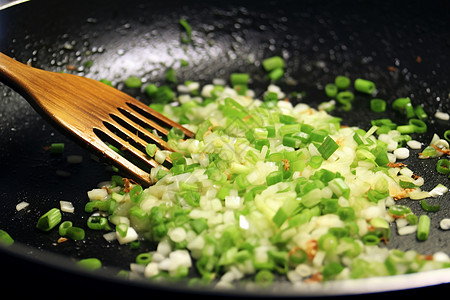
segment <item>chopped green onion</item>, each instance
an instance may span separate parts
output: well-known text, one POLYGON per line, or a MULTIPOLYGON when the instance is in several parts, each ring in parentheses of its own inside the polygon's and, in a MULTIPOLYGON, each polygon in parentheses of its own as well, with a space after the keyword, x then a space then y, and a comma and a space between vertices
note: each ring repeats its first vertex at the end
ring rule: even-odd
POLYGON ((414 130, 414 133, 425 133, 427 130, 427 126, 425 122, 419 119, 416 119, 413 118, 409 119, 409 124, 413 126, 414 130))
POLYGON ((102 230, 109 229, 109 226, 108 221, 106 217, 96 216, 90 216, 87 221, 87 224, 88 228, 95 230, 102 230))
POLYGON ((85 230, 79 227, 72 226, 66 229, 66 236, 76 241, 79 240, 83 240, 85 236, 85 230))
POLYGON ((441 158, 437 163, 436 165, 436 169, 439 173, 444 174, 450 174, 450 161, 447 159, 445 159, 441 158))
POLYGON ((274 171, 270 173, 269 173, 266 178, 267 185, 272 185, 282 181, 283 179, 283 175, 282 171, 274 171))
POLYGON ((341 91, 343 92, 339 92, 336 96, 336 99, 339 103, 344 104, 348 104, 354 100, 354 95, 352 92, 348 91, 341 91))
POLYGON ((192 38, 192 29, 190 24, 184 19, 180 19, 179 22, 180 24, 184 29, 186 31, 180 34, 181 40, 181 42, 187 44, 191 42, 192 38))
POLYGON ((255 283, 260 286, 266 287, 271 285, 275 278, 272 272, 268 270, 260 270, 255 276, 255 283))
POLYGON ((100 79, 99 81, 107 85, 112 86, 112 82, 110 80, 104 79, 100 79))
POLYGON ((0 244, 1 244, 5 246, 9 246, 13 244, 14 243, 14 239, 5 231, 1 229, 0 230, 0 244))
POLYGON ((446 130, 444 133, 444 135, 443 135, 446 140, 450 142, 450 130, 446 130))
POLYGON ((136 263, 140 265, 145 265, 149 264, 152 260, 152 256, 151 255, 149 252, 145 252, 137 255, 136 259, 136 263))
POLYGON ((375 84, 371 81, 359 78, 355 80, 354 85, 356 91, 357 89, 357 91, 369 94, 373 94, 373 93, 375 90, 375 84))
POLYGON ((67 232, 67 229, 71 227, 73 226, 71 225, 73 225, 71 221, 65 221, 61 223, 59 227, 59 235, 62 236, 66 236, 67 232))
POLYGON ((335 82, 334 82, 337 88, 341 90, 344 90, 350 87, 351 82, 350 78, 349 78, 345 76, 340 75, 335 78, 335 82))
POLYGON ((419 218, 417 232, 417 239, 420 241, 424 241, 428 239, 430 228, 430 218, 426 215, 421 215, 419 218))
POLYGON ((147 144, 145 150, 148 156, 149 155, 150 157, 154 157, 156 152, 158 148, 155 144, 147 144))
POLYGON ((439 204, 435 205, 430 205, 425 198, 421 200, 421 205, 422 209, 423 209, 428 212, 436 212, 440 210, 440 206, 439 204))
POLYGON ((384 112, 386 109, 386 101, 382 99, 372 99, 370 102, 370 107, 373 112, 378 112, 376 113, 384 112))
POLYGON ((331 83, 330 83, 325 86, 325 92, 328 97, 333 98, 338 94, 338 88, 335 84, 331 83))
POLYGON ((419 105, 415 107, 414 112, 417 117, 421 120, 424 120, 428 118, 428 116, 426 112, 424 110, 422 106, 419 105))
POLYGON ((166 80, 167 81, 171 83, 177 83, 177 80, 175 70, 172 68, 170 68, 166 70, 165 78, 166 80))
POLYGON ((40 217, 37 223, 36 227, 41 230, 45 231, 49 231, 58 225, 61 221, 62 217, 60 209, 54 208, 50 209, 50 210, 40 217))
POLYGON ((275 68, 277 69, 273 69, 269 74, 269 78, 273 81, 279 80, 284 74, 284 69, 282 68, 275 68))
POLYGON ((265 71, 269 72, 274 70, 277 69, 284 68, 284 60, 279 56, 272 56, 274 57, 267 58, 262 61, 262 65, 265 70, 265 71))
POLYGON ((140 78, 133 76, 129 76, 124 82, 125 86, 128 88, 140 88, 142 86, 142 82, 140 78))
POLYGON ((335 252, 338 246, 338 240, 334 235, 330 233, 327 233, 323 235, 318 239, 318 245, 319 249, 327 253, 327 254, 331 254, 335 252))
POLYGON ((233 73, 230 75, 230 79, 232 86, 243 85, 247 86, 250 77, 248 73, 233 73))
POLYGON ((85 270, 93 271, 101 268, 102 266, 102 264, 100 260, 96 258, 86 258, 78 261, 76 264, 82 268, 87 269, 85 270))
POLYGON ((326 280, 327 280, 337 275, 343 271, 344 270, 344 266, 337 262, 331 262, 329 263, 323 267, 322 272, 322 274, 326 280))
POLYGON ((395 129, 398 131, 402 134, 407 134, 414 133, 416 128, 415 127, 414 125, 400 125, 395 129))
POLYGON ((322 164, 323 160, 323 157, 315 155, 316 156, 312 156, 309 161, 308 164, 310 166, 314 169, 318 169, 322 164))
POLYGON ((49 151, 50 149, 50 153, 56 154, 60 154, 63 153, 65 146, 65 144, 63 143, 52 143, 50 146, 49 151))
POLYGON ((339 145, 329 136, 327 136, 324 140, 324 141, 317 149, 324 159, 328 159, 339 147, 339 145))

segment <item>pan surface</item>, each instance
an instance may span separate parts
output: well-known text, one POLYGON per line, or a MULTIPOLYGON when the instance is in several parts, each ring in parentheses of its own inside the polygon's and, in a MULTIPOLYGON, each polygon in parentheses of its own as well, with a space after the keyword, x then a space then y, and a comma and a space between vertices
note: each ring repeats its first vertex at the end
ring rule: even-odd
MULTIPOLYGON (((206 84, 214 78, 228 78, 232 72, 247 72, 251 74, 253 88, 259 96, 268 83, 261 69, 260 60, 275 55, 281 55, 287 63, 287 76, 297 81, 295 87, 283 81, 279 85, 287 91, 293 90, 305 92, 302 101, 314 106, 325 100, 323 86, 339 75, 365 78, 376 82, 379 96, 389 101, 402 97, 410 97, 412 102, 422 104, 431 117, 437 109, 448 112, 450 108, 450 43, 448 5, 445 1, 430 1, 422 3, 378 3, 374 1, 228 1, 224 2, 198 1, 98 1, 92 0, 73 3, 60 1, 32 1, 0 11, 0 51, 42 69, 70 72, 96 79, 106 78, 144 102, 149 102, 143 94, 123 88, 120 84, 130 75, 142 77, 149 82, 163 82, 165 68, 174 67, 180 82, 192 79, 206 84), (185 18, 193 28, 192 43, 187 45, 180 42, 180 18, 185 18), (189 67, 180 67, 180 58, 189 61, 189 67)), ((75 214, 64 214, 65 218, 82 227, 89 216, 84 211, 88 191, 101 181, 108 180, 113 173, 102 164, 97 162, 81 147, 68 140, 43 120, 23 98, 4 85, 0 85, 0 167, 2 171, 0 190, 2 205, 0 212, 0 227, 14 237, 16 245, 2 250, 5 262, 13 268, 21 265, 18 278, 26 275, 27 266, 47 268, 48 274, 62 274, 118 286, 177 292, 200 292, 194 289, 151 283, 128 283, 115 277, 118 269, 127 269, 139 252, 104 241, 101 233, 89 231, 84 241, 57 244, 57 233, 40 233, 35 228, 37 218, 62 200, 71 201, 75 207, 75 214), (84 273, 73 267, 73 261, 88 257, 101 257, 105 271, 94 275, 84 273), (44 148, 53 142, 63 142, 67 145, 63 156, 51 155, 44 148), (82 155, 84 159, 81 165, 67 165, 65 155, 82 155), (31 203, 26 210, 17 212, 14 206, 23 201, 31 203)), ((343 285, 323 291, 283 291, 287 295, 318 295, 368 293, 416 288, 450 282, 450 272, 441 270, 397 279, 381 279, 369 287, 359 288, 343 285)), ((449 194, 438 199, 442 210, 431 215, 431 237, 425 242, 418 242, 414 235, 396 236, 395 231, 387 247, 404 250, 413 249, 426 254, 441 251, 450 254, 450 231, 439 230, 439 220, 450 217, 449 194)), ((412 157, 405 162, 425 180, 424 190, 428 190, 440 183, 449 186, 449 178, 434 172, 436 160, 418 160, 412 151, 412 157)), ((354 111, 347 113, 337 110, 334 114, 343 117, 345 125, 357 125, 367 130, 370 125, 368 120, 375 118, 366 101, 356 98, 354 111)), ((430 124, 428 133, 416 138, 426 143, 434 132, 441 136, 450 126, 449 122, 435 119, 430 124)), ((418 213, 422 213, 419 202, 402 200, 418 213)), ((390 111, 388 116, 401 122, 403 117, 390 111)))

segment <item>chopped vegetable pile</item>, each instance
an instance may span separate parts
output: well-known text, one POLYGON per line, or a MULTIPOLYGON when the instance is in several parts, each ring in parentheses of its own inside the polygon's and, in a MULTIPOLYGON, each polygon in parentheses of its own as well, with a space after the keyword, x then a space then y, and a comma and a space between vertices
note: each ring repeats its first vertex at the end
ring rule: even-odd
MULTIPOLYGON (((108 182, 88 193, 90 201, 86 206, 86 211, 107 213, 109 217, 97 217, 96 224, 112 224, 105 236, 109 241, 116 240, 121 244, 131 244, 144 240, 156 241, 158 245, 154 251, 139 254, 131 269, 146 278, 186 278, 192 283, 212 284, 218 287, 228 287, 240 282, 268 286, 280 275, 295 284, 402 274, 449 267, 450 261, 447 253, 424 254, 411 250, 388 249, 385 244, 389 242, 394 222, 399 235, 415 234, 419 241, 427 240, 430 229, 430 218, 427 214, 415 215, 408 206, 396 204, 396 200, 407 198, 420 200, 424 211, 437 211, 439 206, 428 204, 427 199, 438 197, 449 190, 440 184, 430 191, 421 190, 425 180, 399 161, 409 156, 408 146, 417 150, 421 144, 411 138, 410 134, 424 132, 423 110, 413 109, 409 97, 394 101, 394 108, 409 115, 409 125, 398 125, 387 119, 373 120, 369 130, 341 125, 341 119, 330 115, 331 103, 326 101, 316 109, 304 103, 292 105, 278 86, 271 84, 261 99, 257 99, 248 87, 249 75, 235 72, 230 78, 231 88, 219 80, 204 86, 191 82, 178 86, 184 93, 169 96, 176 99, 176 105, 166 105, 168 87, 152 85, 144 89, 152 95, 164 95, 161 99, 156 98, 151 106, 196 133, 195 138, 185 139, 182 133, 172 128, 168 136, 168 145, 177 151, 172 153, 149 144, 146 153, 160 162, 169 156, 173 163, 169 171, 160 166, 151 170, 150 177, 155 184, 146 189, 125 178, 116 175, 108 182)), ((337 99, 344 109, 350 109, 354 94, 348 90, 351 82, 347 77, 339 76, 334 83, 326 86, 325 91, 328 97, 337 99)), ((447 141, 436 136, 420 155, 424 158, 441 156, 450 150, 447 141)), ((355 92, 373 94, 375 83, 362 79, 354 81, 355 92)), ((264 61, 263 66, 270 75, 275 69, 282 73, 284 63, 279 57, 264 61)), ((387 108, 383 99, 372 99, 371 104, 372 111, 381 112, 387 108)), ((442 158, 436 169, 448 175, 449 162, 442 158)))
MULTIPOLYGON (((268 286, 280 277, 298 285, 337 280, 396 275, 450 267, 449 253, 419 253, 413 250, 403 251, 386 247, 395 228, 399 235, 415 234, 418 241, 426 241, 430 233, 430 218, 427 213, 439 210, 440 206, 433 201, 449 190, 441 183, 429 191, 423 190, 424 179, 400 161, 410 156, 409 149, 422 149, 422 143, 413 139, 412 135, 428 131, 425 121, 428 117, 421 106, 413 106, 409 98, 395 99, 391 107, 407 117, 409 124, 397 124, 386 118, 372 120, 367 131, 357 127, 341 126, 341 119, 330 114, 338 105, 344 110, 351 110, 355 92, 371 96, 376 89, 374 82, 359 78, 352 82, 347 76, 337 76, 334 82, 325 85, 324 94, 329 99, 315 108, 304 103, 292 104, 281 89, 274 83, 284 75, 285 62, 277 56, 263 60, 262 66, 272 82, 259 100, 249 86, 249 73, 233 73, 230 78, 230 87, 221 78, 201 87, 199 83, 190 81, 178 85, 178 94, 167 85, 150 84, 144 87, 139 77, 130 77, 124 83, 126 88, 141 88, 153 102, 150 106, 194 132, 195 138, 188 139, 176 129, 170 130, 167 143, 175 152, 160 149, 151 143, 145 148, 146 154, 161 163, 169 156, 173 164, 169 169, 159 166, 151 170, 149 176, 155 184, 146 189, 129 179, 117 175, 89 191, 85 212, 91 214, 86 223, 89 230, 105 230, 105 240, 137 248, 142 241, 157 242, 155 250, 137 254, 135 262, 131 262, 129 271, 121 271, 120 275, 132 278, 131 274, 154 280, 162 278, 185 279, 191 284, 206 284, 218 287, 230 287, 240 284, 268 286), (424 213, 417 215, 408 206, 397 204, 397 200, 407 198, 420 201, 424 213)), ((45 232, 57 228, 62 239, 82 240, 86 233, 84 229, 64 220, 58 208, 52 208, 37 221, 37 228, 45 232)), ((450 161, 442 157, 450 155, 449 139, 450 130, 446 130, 443 140, 436 134, 420 154, 420 158, 440 158, 435 169, 442 174, 450 174, 450 161)), ((384 99, 370 99, 370 109, 376 113, 384 113, 388 104, 384 99)), ((79 265, 92 270, 101 269, 101 259, 87 258, 79 261, 79 265)), ((191 42, 191 29, 185 20, 179 20, 184 29, 183 42, 191 42)), ((172 84, 177 83, 175 69, 168 69, 166 80, 172 84)), ((0 231, 0 241, 9 245, 14 242, 6 232, 0 231)), ((64 144, 56 143, 49 148, 52 153, 62 153, 64 144)), ((441 230, 449 230, 449 218, 440 221, 441 230)), ((70 203, 61 203, 61 210, 74 212, 70 203)), ((445 112, 435 117, 445 118, 445 112)), ((20 210, 29 204, 21 203, 20 210)))

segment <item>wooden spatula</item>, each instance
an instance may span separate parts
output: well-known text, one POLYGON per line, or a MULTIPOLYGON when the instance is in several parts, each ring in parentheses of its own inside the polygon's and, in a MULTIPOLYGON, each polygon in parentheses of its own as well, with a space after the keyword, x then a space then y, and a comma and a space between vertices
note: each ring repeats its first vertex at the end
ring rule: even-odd
MULTIPOLYGON (((31 67, 0 53, 0 80, 20 94, 33 106, 36 111, 54 126, 98 156, 115 166, 131 178, 141 185, 148 186, 152 184, 149 174, 150 169, 159 165, 155 160, 146 154, 145 147, 150 143, 154 143, 161 149, 170 150, 164 138, 170 129, 175 127, 183 131, 187 138, 195 136, 192 132, 139 101, 113 87, 95 80, 71 74, 51 72, 31 67), (122 155, 112 149, 109 145, 113 145, 121 151, 122 155)), ((171 161, 167 158, 163 166, 170 165, 171 161)))

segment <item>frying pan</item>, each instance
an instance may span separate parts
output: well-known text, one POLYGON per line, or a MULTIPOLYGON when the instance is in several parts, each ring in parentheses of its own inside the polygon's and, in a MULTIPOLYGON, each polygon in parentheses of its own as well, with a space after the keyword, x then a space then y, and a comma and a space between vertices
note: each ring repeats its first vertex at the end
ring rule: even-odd
MULTIPOLYGON (((450 28, 447 1, 408 2, 346 1, 152 1, 138 0, 116 1, 45 1, 33 0, 0 11, 0 51, 42 69, 70 72, 97 79, 106 78, 143 102, 150 102, 141 92, 124 88, 121 83, 130 75, 142 77, 148 82, 164 83, 164 72, 169 66, 175 69, 179 82, 194 80, 204 84, 215 78, 228 79, 232 72, 247 72, 251 74, 253 88, 259 96, 269 82, 260 65, 262 59, 276 55, 282 56, 287 63, 285 79, 277 83, 285 90, 302 92, 302 101, 314 106, 327 99, 322 87, 339 75, 365 78, 376 82, 379 97, 391 102, 398 97, 410 97, 413 103, 422 105, 430 117, 428 133, 414 137, 427 144, 434 132, 441 136, 450 126, 449 122, 432 118, 436 110, 449 111, 450 28), (183 44, 179 38, 183 29, 178 22, 184 17, 193 28, 192 43, 183 44), (189 61, 189 66, 181 67, 180 58, 189 61)), ((450 287, 450 274, 447 269, 390 278, 380 278, 369 284, 364 282, 350 286, 340 284, 323 289, 297 290, 287 288, 281 283, 272 291, 218 291, 158 282, 129 281, 115 276, 118 270, 127 269, 139 251, 104 241, 102 233, 88 231, 85 241, 57 244, 57 232, 41 233, 35 227, 37 218, 62 200, 71 201, 75 207, 75 214, 64 213, 64 218, 82 227, 89 216, 85 214, 86 192, 113 174, 108 167, 91 158, 81 145, 75 144, 45 122, 22 97, 4 85, 0 85, 0 167, 1 173, 0 198, 2 202, 0 213, 0 228, 7 231, 15 240, 14 246, 0 248, 3 268, 9 275, 4 287, 20 283, 20 291, 32 294, 48 289, 73 294, 77 292, 104 295, 116 295, 130 292, 151 295, 193 294, 207 296, 274 296, 320 296, 386 293, 406 295, 432 292, 450 287), (100 257, 104 266, 99 272, 91 273, 76 268, 74 261, 88 257, 100 257), (43 148, 54 142, 64 142, 66 146, 64 155, 51 155, 43 148), (84 156, 81 165, 68 165, 64 157, 72 154, 84 156), (27 209, 17 212, 15 207, 21 200, 31 203, 27 209), (33 289, 21 288, 33 283, 38 283, 33 289)), ((418 242, 414 235, 397 236, 395 228, 387 247, 404 250, 413 249, 426 254, 442 251, 450 254, 450 232, 439 229, 439 220, 450 216, 449 194, 434 200, 442 205, 439 212, 431 213, 431 232, 428 241, 418 242)), ((435 172, 435 160, 419 160, 414 149, 405 163, 425 180, 424 190, 429 190, 439 183, 450 185, 449 178, 435 172)), ((345 112, 338 109, 332 113, 343 118, 343 124, 369 128, 369 120, 380 117, 370 111, 367 97, 357 94, 353 111, 345 112)), ((417 201, 401 200, 400 204, 408 204, 416 214, 425 214, 417 201)), ((400 115, 390 110, 386 115, 399 123, 407 121, 400 115)), ((152 244, 142 244, 143 249, 151 249, 152 244)))

